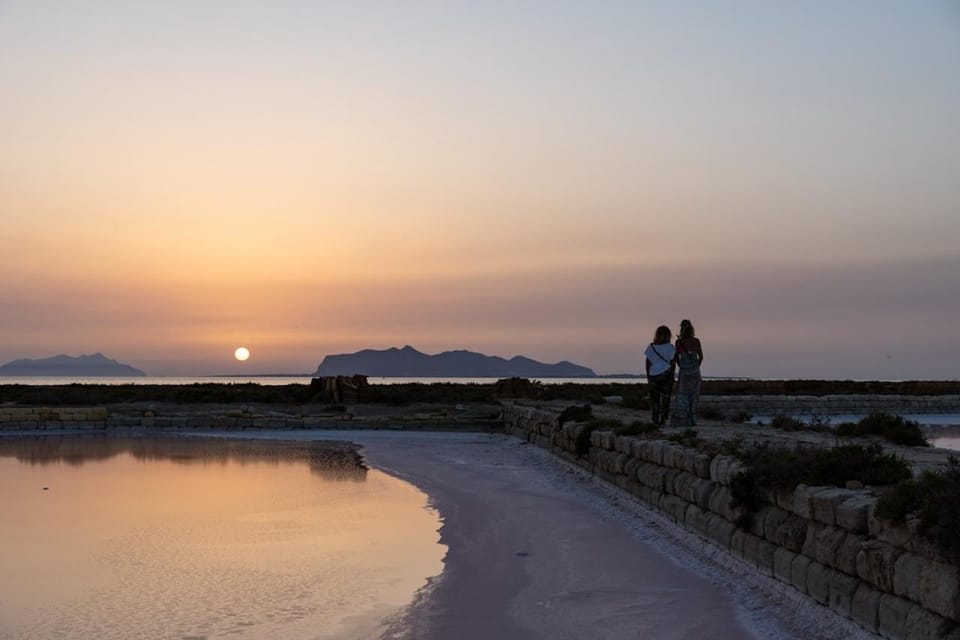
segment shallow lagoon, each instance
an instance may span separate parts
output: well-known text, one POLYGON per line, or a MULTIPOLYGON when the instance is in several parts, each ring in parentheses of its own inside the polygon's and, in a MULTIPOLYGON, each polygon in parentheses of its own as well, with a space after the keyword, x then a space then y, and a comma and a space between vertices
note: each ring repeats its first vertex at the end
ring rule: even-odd
POLYGON ((361 467, 352 448, 315 443, 266 443, 197 439, 117 439, 93 438, 0 439, 0 638, 211 638, 219 636, 345 639, 375 637, 382 622, 412 600, 415 591, 440 572, 445 549, 438 541, 439 517, 420 490, 381 472, 361 467))

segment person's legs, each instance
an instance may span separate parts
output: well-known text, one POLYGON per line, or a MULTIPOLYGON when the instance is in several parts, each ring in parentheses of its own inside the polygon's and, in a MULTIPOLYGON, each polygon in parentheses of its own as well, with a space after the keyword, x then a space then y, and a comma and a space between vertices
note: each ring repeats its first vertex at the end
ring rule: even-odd
POLYGON ((662 396, 660 386, 656 377, 652 377, 648 382, 652 422, 655 424, 659 424, 660 417, 662 416, 661 410, 662 396))
POLYGON ((655 423, 663 426, 669 418, 670 413, 671 395, 673 384, 672 374, 666 380, 660 393, 660 398, 661 402, 659 414, 659 421, 655 423))

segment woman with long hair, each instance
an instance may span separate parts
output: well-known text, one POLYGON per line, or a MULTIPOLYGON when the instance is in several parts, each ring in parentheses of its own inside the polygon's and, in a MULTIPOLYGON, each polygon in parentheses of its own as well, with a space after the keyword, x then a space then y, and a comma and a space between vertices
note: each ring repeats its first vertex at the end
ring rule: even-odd
POLYGON ((696 426, 701 382, 701 373, 700 368, 703 361, 703 354, 701 342, 695 335, 695 330, 690 320, 684 319, 681 323, 678 338, 675 345, 675 352, 673 362, 679 370, 676 387, 675 404, 672 414, 672 424, 678 426, 696 426))
POLYGON ((652 423, 660 425, 664 425, 668 417, 672 390, 674 382, 674 357, 675 349, 671 342, 671 330, 666 326, 661 326, 656 329, 654 338, 645 351, 646 360, 645 364, 652 416, 652 423))

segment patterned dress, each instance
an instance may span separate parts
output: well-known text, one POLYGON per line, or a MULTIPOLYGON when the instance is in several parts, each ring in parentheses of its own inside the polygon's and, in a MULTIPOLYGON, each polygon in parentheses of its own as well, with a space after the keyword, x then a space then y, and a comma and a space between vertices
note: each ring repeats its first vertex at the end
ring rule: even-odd
POLYGON ((694 352, 686 350, 678 340, 677 347, 678 357, 677 361, 679 373, 676 386, 674 390, 674 407, 671 413, 671 424, 675 426, 695 426, 698 412, 701 381, 700 364, 698 355, 694 352))

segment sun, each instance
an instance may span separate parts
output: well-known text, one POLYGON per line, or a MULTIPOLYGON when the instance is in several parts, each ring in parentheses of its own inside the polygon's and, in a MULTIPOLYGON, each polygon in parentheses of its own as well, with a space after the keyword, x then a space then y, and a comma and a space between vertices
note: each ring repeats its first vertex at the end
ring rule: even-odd
POLYGON ((239 361, 246 361, 250 356, 250 351, 245 347, 240 346, 236 349, 234 353, 234 357, 239 361))

